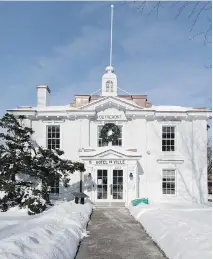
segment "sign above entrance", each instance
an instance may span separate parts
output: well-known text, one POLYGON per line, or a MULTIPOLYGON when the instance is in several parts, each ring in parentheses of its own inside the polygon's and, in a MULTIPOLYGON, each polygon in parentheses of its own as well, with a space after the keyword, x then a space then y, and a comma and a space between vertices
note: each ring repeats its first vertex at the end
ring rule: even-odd
POLYGON ((123 111, 120 111, 114 108, 109 108, 102 111, 97 114, 97 120, 102 121, 125 121, 126 119, 126 117, 123 111))
POLYGON ((98 120, 121 120, 122 119, 122 115, 98 115, 98 120))
POLYGON ((96 163, 94 164, 99 165, 121 165, 125 164, 125 160, 98 160, 94 162, 96 163))

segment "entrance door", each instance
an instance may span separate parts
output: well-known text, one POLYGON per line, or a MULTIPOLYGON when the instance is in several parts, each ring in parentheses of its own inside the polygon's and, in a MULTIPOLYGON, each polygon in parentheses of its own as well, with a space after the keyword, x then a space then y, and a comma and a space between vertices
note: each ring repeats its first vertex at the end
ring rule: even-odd
POLYGON ((97 170, 97 195, 96 199, 99 200, 108 200, 109 196, 108 175, 108 170, 104 170, 101 169, 97 170))
POLYGON ((113 179, 111 186, 111 195, 113 200, 123 200, 123 170, 113 170, 112 173, 112 181, 113 179))
POLYGON ((123 201, 124 197, 123 192, 123 181, 124 183, 123 176, 123 170, 98 169, 97 172, 97 180, 96 185, 97 183, 96 196, 97 194, 96 199, 98 201, 123 201))

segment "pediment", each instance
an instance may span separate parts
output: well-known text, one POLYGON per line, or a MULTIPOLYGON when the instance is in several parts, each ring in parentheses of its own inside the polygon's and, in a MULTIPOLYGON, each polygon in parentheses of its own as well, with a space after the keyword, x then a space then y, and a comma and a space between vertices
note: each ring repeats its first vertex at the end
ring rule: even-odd
POLYGON ((85 149, 84 150, 80 152, 79 156, 84 159, 123 159, 128 158, 137 159, 141 157, 141 156, 138 152, 130 150, 125 150, 122 148, 114 148, 106 149, 106 147, 101 147, 103 148, 98 148, 97 150, 85 149))
POLYGON ((126 100, 118 97, 108 96, 110 97, 104 97, 97 100, 86 105, 80 107, 81 110, 95 110, 98 112, 106 110, 108 108, 115 108, 118 110, 124 110, 122 111, 129 110, 139 110, 144 109, 131 101, 126 100))
POLYGON ((112 150, 110 150, 105 152, 104 152, 96 156, 96 158, 109 159, 116 159, 123 158, 125 155, 121 153, 116 152, 112 150))

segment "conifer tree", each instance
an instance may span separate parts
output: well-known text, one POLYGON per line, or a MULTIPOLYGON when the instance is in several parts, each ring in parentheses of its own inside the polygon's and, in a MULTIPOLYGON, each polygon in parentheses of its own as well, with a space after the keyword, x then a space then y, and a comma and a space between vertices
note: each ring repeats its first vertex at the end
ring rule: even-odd
POLYGON ((4 211, 13 206, 28 207, 28 214, 35 214, 44 211, 50 203, 49 196, 50 189, 52 181, 63 180, 64 184, 69 182, 70 174, 77 170, 82 172, 84 170, 84 164, 61 158, 64 152, 60 150, 52 150, 46 149, 38 145, 35 147, 32 140, 33 129, 25 126, 24 123, 25 117, 20 115, 17 119, 14 115, 6 113, 0 121, 0 127, 4 129, 5 133, 0 133, 0 209, 4 211), (26 178, 31 179, 31 181, 18 180, 17 176, 21 176, 27 176, 26 178))

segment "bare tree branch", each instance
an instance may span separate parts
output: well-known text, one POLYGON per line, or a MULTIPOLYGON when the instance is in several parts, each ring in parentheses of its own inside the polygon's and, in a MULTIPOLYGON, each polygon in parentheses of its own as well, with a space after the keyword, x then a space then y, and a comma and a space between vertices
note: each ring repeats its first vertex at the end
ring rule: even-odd
MULTIPOLYGON (((212 9, 212 5, 211 1, 204 2, 198 1, 194 3, 190 1, 184 1, 186 2, 179 1, 175 1, 177 2, 172 3, 172 8, 176 7, 178 11, 176 16, 175 17, 176 20, 183 12, 186 8, 190 11, 189 12, 188 19, 193 22, 192 23, 190 27, 190 33, 194 30, 197 23, 203 13, 205 14, 205 12, 211 9, 212 9)), ((149 11, 150 8, 147 8, 148 13, 146 14, 151 15, 156 11, 157 17, 159 17, 159 14, 160 8, 164 8, 163 3, 164 5, 164 3, 160 1, 154 2, 148 2, 147 4, 147 0, 140 2, 136 1, 132 1, 132 3, 136 4, 136 3, 140 5, 137 8, 141 13, 142 14, 149 3, 149 7, 151 7, 151 10, 149 11)), ((202 31, 198 32, 193 36, 189 39, 191 40, 199 36, 203 36, 204 38, 204 45, 211 43, 211 39, 210 41, 209 39, 211 35, 212 27, 212 21, 211 16, 208 20, 209 20, 209 26, 202 31)))
POLYGON ((200 15, 204 9, 209 3, 208 1, 207 3, 203 5, 203 6, 198 13, 193 23, 192 27, 190 31, 192 31, 200 15))
POLYGON ((148 14, 149 16, 156 8, 157 16, 158 18, 159 15, 159 8, 162 7, 163 8, 162 4, 161 6, 161 1, 158 1, 153 7, 151 10, 148 14))
POLYGON ((140 10, 140 11, 142 15, 144 9, 146 5, 146 1, 142 1, 141 5, 137 8, 140 10))
POLYGON ((189 16, 189 20, 191 17, 194 13, 196 9, 199 4, 199 0, 195 5, 190 15, 189 16))
POLYGON ((174 18, 177 19, 179 17, 182 12, 186 7, 189 3, 187 0, 179 9, 179 11, 176 17, 174 18))

